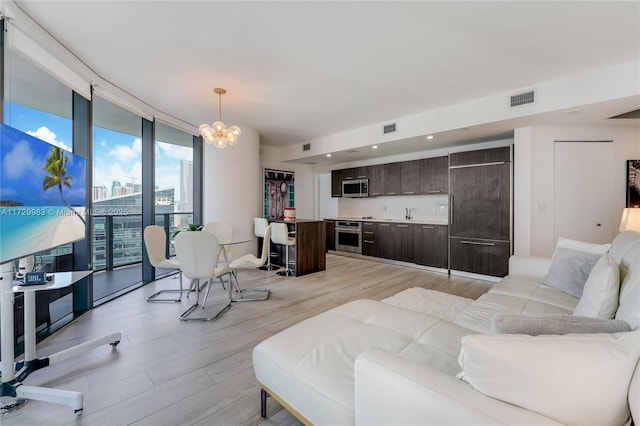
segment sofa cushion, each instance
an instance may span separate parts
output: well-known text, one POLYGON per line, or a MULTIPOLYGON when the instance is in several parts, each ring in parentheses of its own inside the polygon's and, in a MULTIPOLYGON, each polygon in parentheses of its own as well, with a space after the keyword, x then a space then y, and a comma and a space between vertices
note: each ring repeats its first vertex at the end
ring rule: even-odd
POLYGON ((630 262, 640 251, 640 235, 638 232, 630 231, 626 231, 617 235, 612 242, 612 245, 609 253, 620 266, 620 280, 623 281, 630 267, 630 262))
POLYGON ((578 301, 578 299, 559 290, 537 283, 535 277, 524 275, 509 275, 500 282, 494 285, 490 291, 484 294, 454 319, 454 323, 460 326, 474 330, 481 333, 491 333, 493 316, 497 314, 508 314, 537 316, 555 314, 572 314, 578 301))
POLYGON ((640 326, 640 253, 637 253, 635 257, 630 262, 631 266, 621 286, 619 301, 620 304, 616 313, 615 318, 628 322, 633 329, 638 329, 640 326))
POLYGON ((546 315, 540 316, 510 315, 500 314, 494 316, 492 322, 492 334, 524 334, 533 336, 542 335, 561 335, 573 333, 613 333, 631 331, 629 324, 625 321, 619 320, 609 320, 571 315, 546 315))
POLYGON ((562 247, 557 247, 552 257, 552 263, 549 272, 542 278, 541 283, 556 288, 569 294, 575 297, 581 297, 584 285, 592 268, 594 267, 601 254, 597 254, 574 250, 562 247))
POLYGON ((613 318, 618 307, 618 303, 620 285, 619 274, 619 267, 611 255, 605 253, 598 261, 591 271, 583 289, 583 293, 574 311, 574 315, 606 319, 613 318))
POLYGON ((253 351, 253 363, 258 381, 288 403, 291 408, 303 414, 313 424, 354 424, 354 364, 358 355, 368 349, 383 349, 409 360, 424 362, 436 369, 454 375, 459 369, 457 362, 462 337, 474 331, 420 313, 372 300, 358 300, 335 308, 294 325, 260 343, 253 351))
POLYGON ((463 370, 458 376, 485 395, 537 412, 565 424, 624 424, 630 417, 627 395, 632 376, 640 357, 640 330, 625 333, 607 334, 572 334, 561 336, 487 335, 471 335, 463 338, 459 362, 463 370))

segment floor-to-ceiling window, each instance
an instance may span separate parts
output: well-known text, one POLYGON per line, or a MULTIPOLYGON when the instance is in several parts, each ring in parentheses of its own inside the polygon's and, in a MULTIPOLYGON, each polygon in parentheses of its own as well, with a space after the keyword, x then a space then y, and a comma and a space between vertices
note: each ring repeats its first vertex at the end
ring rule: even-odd
MULTIPOLYGON (((155 224, 165 227, 170 238, 176 229, 186 228, 193 220, 193 208, 194 204, 193 195, 193 139, 191 135, 160 122, 155 122, 155 143, 154 154, 155 174, 154 178, 155 186, 155 224)), ((173 248, 170 244, 170 253, 174 254, 173 248)))
MULTIPOLYGON (((9 49, 5 51, 5 67, 4 80, 5 86, 3 123, 69 151, 73 151, 72 128, 72 90, 58 81, 37 64, 32 62, 16 50, 9 49)), ((72 288, 61 291, 40 292, 37 296, 38 310, 37 325, 41 327, 53 324, 73 312, 72 288)), ((72 268, 72 244, 66 244, 35 254, 35 269, 45 271, 68 270, 72 268)), ((20 294, 15 302, 20 305, 20 294)))
POLYGON ((142 118, 98 96, 93 97, 93 184, 92 193, 93 207, 92 216, 93 222, 92 237, 93 271, 107 271, 111 279, 102 279, 98 273, 94 275, 93 301, 99 301, 141 282, 142 276, 139 264, 142 260, 142 146, 142 118))

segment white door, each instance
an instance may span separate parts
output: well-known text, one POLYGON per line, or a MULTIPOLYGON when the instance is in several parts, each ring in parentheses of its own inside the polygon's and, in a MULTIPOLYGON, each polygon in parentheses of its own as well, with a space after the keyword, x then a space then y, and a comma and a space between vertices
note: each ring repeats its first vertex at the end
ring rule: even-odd
POLYGON ((554 241, 561 237, 596 243, 610 242, 617 233, 619 208, 616 204, 616 194, 620 189, 615 187, 615 176, 616 170, 614 144, 610 142, 555 142, 555 171, 554 217, 554 241))

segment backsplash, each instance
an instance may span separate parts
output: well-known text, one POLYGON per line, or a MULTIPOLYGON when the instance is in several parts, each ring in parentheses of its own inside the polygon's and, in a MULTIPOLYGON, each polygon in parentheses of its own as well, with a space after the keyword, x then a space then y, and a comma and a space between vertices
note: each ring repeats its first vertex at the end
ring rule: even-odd
POLYGON ((434 219, 436 218, 444 220, 448 217, 448 208, 449 198, 448 194, 441 194, 437 195, 427 195, 384 197, 358 198, 338 198, 338 216, 346 218, 358 218, 371 216, 376 219, 405 219, 405 208, 411 208, 411 219, 434 219))

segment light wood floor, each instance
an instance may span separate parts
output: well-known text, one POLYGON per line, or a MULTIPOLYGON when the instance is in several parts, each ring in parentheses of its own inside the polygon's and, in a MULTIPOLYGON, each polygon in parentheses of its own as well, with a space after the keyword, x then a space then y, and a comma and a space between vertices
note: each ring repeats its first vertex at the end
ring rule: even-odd
MULTIPOLYGON (((270 287, 272 296, 267 301, 237 303, 218 320, 206 322, 181 322, 177 317, 193 300, 193 295, 179 303, 146 303, 145 297, 162 288, 178 288, 178 279, 165 278, 92 310, 37 345, 40 356, 119 330, 123 335, 121 344, 113 351, 106 345, 33 373, 24 384, 84 392, 84 413, 77 418, 68 406, 29 400, 24 408, 0 418, 0 425, 258 425, 263 421, 259 413, 259 390, 253 371, 251 358, 252 350, 257 343, 291 325, 346 302, 363 298, 379 300, 411 287, 425 287, 475 299, 490 288, 490 283, 412 268, 328 254, 326 271, 299 277, 281 277, 265 271, 240 271, 241 287, 270 287)), ((277 403, 269 399, 268 424, 276 424, 278 418, 286 419, 277 403)), ((221 301, 225 293, 217 283, 209 297, 221 301)))

